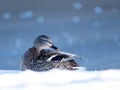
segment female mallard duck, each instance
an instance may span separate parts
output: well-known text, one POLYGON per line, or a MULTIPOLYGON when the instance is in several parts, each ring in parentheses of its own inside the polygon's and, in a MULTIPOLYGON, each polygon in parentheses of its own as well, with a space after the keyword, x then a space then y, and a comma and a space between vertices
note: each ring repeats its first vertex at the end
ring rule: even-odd
POLYGON ((39 36, 35 39, 35 40, 33 44, 33 47, 31 48, 26 52, 25 53, 22 57, 21 63, 20 67, 21 65, 21 69, 22 71, 26 70, 41 71, 45 71, 56 68, 56 69, 60 69, 75 70, 74 66, 75 67, 79 67, 79 66, 75 61, 74 59, 77 57, 76 55, 63 52, 60 51, 57 47, 53 45, 52 40, 50 39, 51 38, 45 35, 41 35, 39 36), (53 50, 49 49, 51 48, 55 50, 53 50))

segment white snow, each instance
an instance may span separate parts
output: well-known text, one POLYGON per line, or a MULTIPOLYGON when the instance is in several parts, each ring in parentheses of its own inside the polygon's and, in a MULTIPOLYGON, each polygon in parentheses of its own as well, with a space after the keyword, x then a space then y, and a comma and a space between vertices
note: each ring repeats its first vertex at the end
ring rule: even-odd
POLYGON ((0 73, 0 90, 120 90, 120 70, 112 70, 94 71, 88 71, 84 70, 74 71, 70 71, 62 70, 64 71, 58 70, 53 70, 46 72, 39 72, 27 71, 23 72, 19 71, 13 71, 1 70, 0 73))

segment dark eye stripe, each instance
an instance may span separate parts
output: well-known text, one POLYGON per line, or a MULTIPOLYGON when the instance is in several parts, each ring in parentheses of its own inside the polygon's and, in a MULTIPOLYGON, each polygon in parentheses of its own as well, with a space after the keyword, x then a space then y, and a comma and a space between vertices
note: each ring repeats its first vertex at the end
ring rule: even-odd
POLYGON ((53 43, 47 40, 44 40, 44 41, 49 43, 51 44, 53 43))

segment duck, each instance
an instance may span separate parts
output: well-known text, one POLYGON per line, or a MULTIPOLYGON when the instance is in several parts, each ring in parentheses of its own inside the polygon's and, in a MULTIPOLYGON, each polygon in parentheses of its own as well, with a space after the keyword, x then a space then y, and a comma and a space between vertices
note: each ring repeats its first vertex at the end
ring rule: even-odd
POLYGON ((82 59, 82 56, 81 58, 79 57, 75 54, 67 53, 62 51, 57 47, 53 44, 53 42, 49 36, 45 35, 40 35, 34 40, 33 45, 33 46, 26 51, 22 56, 20 62, 20 67, 21 71, 30 70, 39 72, 40 71, 47 71, 53 69, 68 70, 76 70, 78 66, 79 67, 81 66, 74 60, 78 58, 82 59))

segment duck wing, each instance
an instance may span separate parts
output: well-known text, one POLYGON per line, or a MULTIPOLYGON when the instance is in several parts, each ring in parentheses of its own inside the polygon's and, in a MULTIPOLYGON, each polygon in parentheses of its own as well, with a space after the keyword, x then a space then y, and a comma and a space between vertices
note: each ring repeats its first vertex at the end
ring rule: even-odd
POLYGON ((59 53, 55 53, 48 58, 47 61, 65 61, 63 62, 67 61, 77 59, 77 58, 82 59, 82 57, 79 57, 75 54, 68 53, 60 51, 59 53))
POLYGON ((40 53, 37 58, 37 60, 38 60, 51 61, 47 59, 51 58, 50 59, 55 56, 59 54, 59 53, 56 52, 48 49, 42 49, 40 52, 40 53))
POLYGON ((61 69, 75 70, 74 67, 79 67, 79 63, 78 65, 75 60, 77 57, 77 55, 64 52, 57 52, 49 50, 41 50, 40 52, 40 56, 39 54, 38 58, 36 62, 35 61, 36 71, 40 71, 44 70, 42 71, 52 69, 54 68, 61 69))

